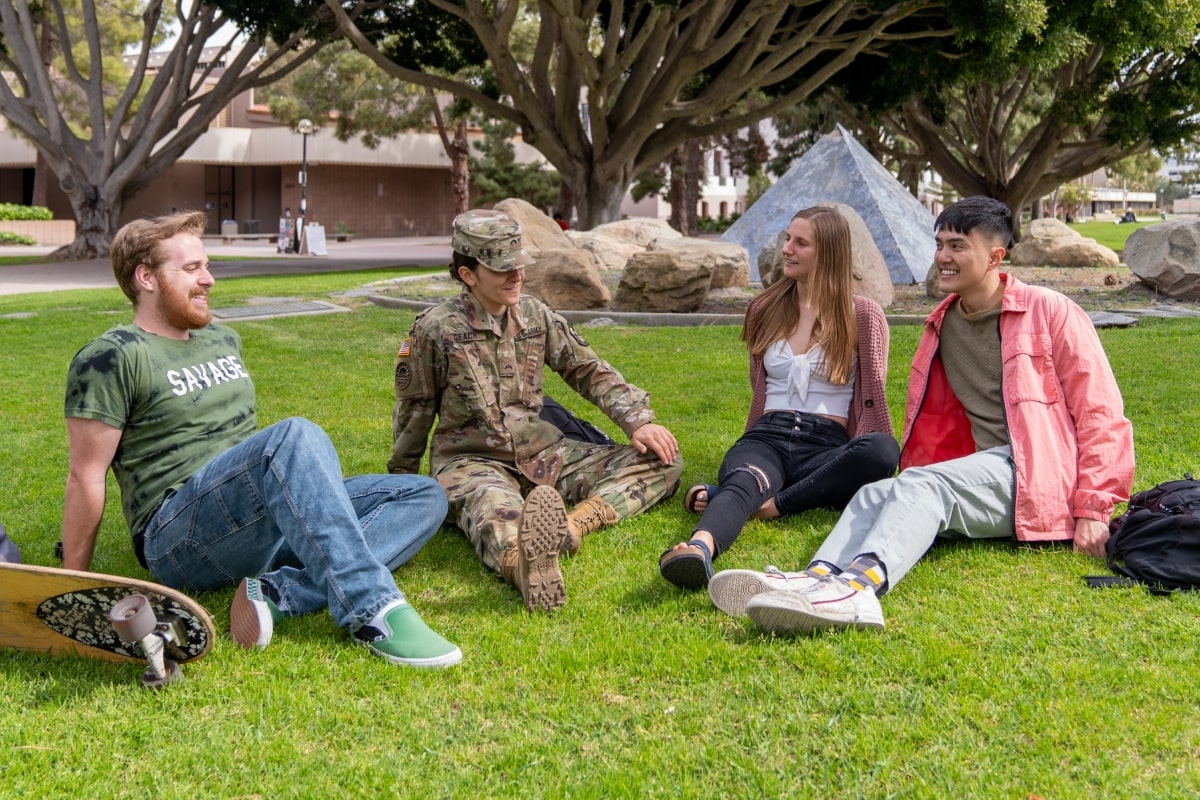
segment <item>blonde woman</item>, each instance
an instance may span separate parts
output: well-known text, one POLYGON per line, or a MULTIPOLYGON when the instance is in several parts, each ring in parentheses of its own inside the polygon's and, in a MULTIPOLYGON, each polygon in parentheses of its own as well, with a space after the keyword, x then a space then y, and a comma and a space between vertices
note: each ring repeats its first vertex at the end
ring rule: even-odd
POLYGON ((713 574, 712 561, 731 546, 750 517, 775 518, 819 507, 842 508, 862 485, 893 475, 900 456, 885 398, 889 334, 883 311, 876 301, 852 293, 851 237, 846 219, 834 208, 817 206, 799 211, 788 226, 782 249, 783 277, 760 295, 748 308, 742 333, 749 352, 752 399, 744 435, 728 450, 719 473, 719 486, 696 484, 684 496, 687 509, 703 513, 689 540, 672 546, 659 557, 662 577, 683 589, 705 588, 713 574))

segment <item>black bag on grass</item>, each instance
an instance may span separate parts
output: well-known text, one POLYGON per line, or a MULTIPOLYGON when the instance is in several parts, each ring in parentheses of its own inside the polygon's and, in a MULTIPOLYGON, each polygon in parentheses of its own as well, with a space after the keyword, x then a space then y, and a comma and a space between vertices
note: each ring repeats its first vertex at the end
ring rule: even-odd
POLYGON ((1122 577, 1088 578, 1093 587, 1135 583, 1146 585, 1152 592, 1166 594, 1174 591, 1200 589, 1200 482, 1185 474, 1184 479, 1165 482, 1131 496, 1126 511, 1109 522, 1110 536, 1106 546, 1108 567, 1122 577))
POLYGON ((548 396, 544 396, 543 401, 543 406, 539 416, 543 420, 555 426, 568 438, 582 442, 601 445, 613 445, 617 444, 600 429, 594 425, 579 418, 570 411, 548 396))

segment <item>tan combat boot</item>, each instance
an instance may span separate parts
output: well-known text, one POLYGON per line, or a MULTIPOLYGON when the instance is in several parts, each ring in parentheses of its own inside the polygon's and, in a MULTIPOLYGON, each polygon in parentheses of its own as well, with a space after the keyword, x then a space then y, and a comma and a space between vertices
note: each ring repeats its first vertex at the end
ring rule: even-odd
POLYGON ((564 544, 564 555, 574 555, 579 551, 583 537, 618 522, 619 518, 613 506, 599 497, 590 497, 577 504, 567 514, 568 535, 564 544))
POLYGON ((558 557, 569 534, 566 510, 560 495, 551 486, 536 486, 525 499, 516 548, 509 548, 502 553, 500 565, 502 577, 520 591, 528 610, 551 610, 566 604, 565 586, 559 566, 558 557), (514 571, 512 565, 514 549, 516 562, 514 571))

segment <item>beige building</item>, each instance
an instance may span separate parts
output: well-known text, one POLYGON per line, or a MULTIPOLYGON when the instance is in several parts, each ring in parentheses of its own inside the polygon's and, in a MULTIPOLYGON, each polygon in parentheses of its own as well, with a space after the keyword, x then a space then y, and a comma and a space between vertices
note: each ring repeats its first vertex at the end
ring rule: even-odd
MULTIPOLYGON (((233 222, 240 233, 275 231, 286 208, 298 217, 301 197, 300 175, 307 150, 308 181, 306 202, 309 221, 323 224, 328 232, 344 229, 363 237, 443 234, 449 230, 453 216, 449 159, 436 132, 403 134, 385 141, 373 151, 356 140, 340 143, 329 128, 318 128, 307 138, 275 121, 265 105, 255 104, 252 90, 236 97, 174 165, 124 207, 120 221, 186 209, 203 209, 209 212, 209 231, 216 234, 233 222)), ((7 128, 6 121, 0 118, 0 201, 28 205, 32 200, 37 157, 33 145, 7 128)), ((53 174, 47 176, 47 205, 58 219, 74 219, 70 204, 53 174)), ((543 161, 542 155, 519 140, 515 142, 516 156, 519 162, 543 161)), ((150 69, 166 55, 158 52, 151 57, 150 69)), ((482 138, 481 130, 471 131, 472 138, 482 138)))
MULTIPOLYGON (((255 103, 252 90, 236 97, 174 165, 124 206, 120 222, 180 210, 204 209, 209 213, 209 233, 216 234, 234 229, 241 234, 273 234, 286 210, 299 217, 302 167, 307 155, 308 179, 306 201, 308 221, 323 224, 327 233, 346 230, 362 238, 443 234, 450 229, 453 213, 449 159, 436 132, 408 133, 383 141, 377 149, 368 149, 357 139, 344 143, 337 140, 329 126, 306 137, 274 120, 265 105, 255 103)), ((32 144, 9 129, 0 116, 0 202, 31 204, 38 156, 32 144)), ((697 211, 701 217, 729 216, 744 211, 745 179, 733 178, 719 150, 706 153, 708 175, 697 211)), ((622 208, 623 215, 668 218, 671 206, 662 198, 653 197, 636 204, 627 192, 622 208)), ((58 220, 74 220, 72 207, 52 173, 47 176, 46 203, 58 220)), ((518 163, 545 162, 540 153, 519 139, 513 142, 518 163)), ((158 52, 151 57, 151 70, 164 55, 158 52)), ((471 130, 471 139, 482 139, 482 130, 471 130)))
MULTIPOLYGON (((275 229, 285 209, 298 216, 301 196, 300 176, 305 137, 278 124, 263 106, 254 106, 250 93, 237 97, 180 159, 143 192, 126 204, 120 221, 182 209, 207 209, 210 232, 219 233, 223 222, 235 221, 240 233, 266 232, 275 229)), ((317 129, 307 140, 308 187, 306 199, 309 221, 322 223, 328 232, 345 228, 363 237, 441 234, 449 230, 453 214, 449 160, 436 133, 409 133, 385 141, 374 151, 356 141, 338 142, 330 129, 317 129)), ((33 145, 6 128, 0 129, 0 202, 28 204, 32 196, 36 155, 33 145)), ((47 204, 58 219, 73 219, 70 203, 51 174, 47 186, 47 204)), ((539 153, 517 141, 518 158, 527 161, 542 159, 539 153)))

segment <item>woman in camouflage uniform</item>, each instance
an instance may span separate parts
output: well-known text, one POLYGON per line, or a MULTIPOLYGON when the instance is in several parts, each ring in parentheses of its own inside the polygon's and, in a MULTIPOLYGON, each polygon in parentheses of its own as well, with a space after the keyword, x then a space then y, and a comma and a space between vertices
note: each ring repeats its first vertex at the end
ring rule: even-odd
POLYGON ((481 561, 520 591, 528 609, 551 609, 565 604, 566 594, 557 557, 576 552, 584 535, 638 513, 674 493, 683 469, 677 442, 668 429, 655 423, 647 393, 629 384, 562 317, 536 298, 520 293, 529 256, 521 247, 520 225, 500 212, 475 210, 454 219, 452 277, 464 286, 460 295, 420 314, 399 349, 395 374, 394 447, 388 466, 391 472, 416 473, 432 430, 430 469, 447 493, 452 517, 473 544, 481 561), (609 417, 630 437, 631 445, 611 446, 588 444, 564 438, 558 429, 538 417, 542 406, 544 364, 609 417), (567 513, 563 499, 575 506, 567 513))

